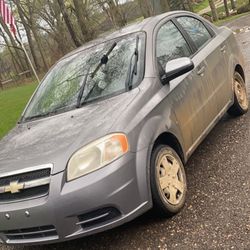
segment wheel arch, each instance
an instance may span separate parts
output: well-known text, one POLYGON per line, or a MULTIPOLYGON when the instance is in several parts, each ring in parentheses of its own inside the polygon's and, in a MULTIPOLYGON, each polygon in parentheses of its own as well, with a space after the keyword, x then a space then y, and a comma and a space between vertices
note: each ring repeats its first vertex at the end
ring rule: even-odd
POLYGON ((179 156, 183 163, 183 165, 186 161, 186 158, 184 154, 184 152, 181 145, 179 141, 175 135, 169 132, 163 132, 157 137, 153 145, 152 153, 156 146, 157 146, 161 144, 170 146, 170 147, 174 149, 179 156))
POLYGON ((244 70, 242 66, 239 64, 238 63, 235 67, 235 72, 238 72, 240 74, 244 81, 246 81, 245 76, 244 70))

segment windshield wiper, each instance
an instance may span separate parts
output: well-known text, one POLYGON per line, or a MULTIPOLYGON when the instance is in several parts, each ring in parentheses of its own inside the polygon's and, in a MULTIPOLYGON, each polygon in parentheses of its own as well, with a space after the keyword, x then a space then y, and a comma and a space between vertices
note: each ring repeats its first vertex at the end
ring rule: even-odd
POLYGON ((76 108, 80 108, 81 104, 81 100, 83 96, 84 91, 87 81, 88 77, 90 73, 89 73, 90 71, 91 65, 88 69, 86 74, 84 78, 82 83, 79 85, 81 86, 79 92, 77 100, 77 103, 76 108))
MULTIPOLYGON (((91 75, 92 80, 100 69, 102 65, 107 64, 109 59, 109 56, 116 46, 117 44, 118 43, 114 42, 111 47, 107 53, 103 55, 99 63, 96 68, 91 75)), ((83 102, 89 98, 89 97, 92 93, 96 86, 98 82, 96 82, 90 90, 84 99, 83 102)))
POLYGON ((137 36, 136 39, 136 47, 134 52, 130 60, 130 62, 127 77, 125 85, 126 87, 126 91, 128 91, 132 89, 133 80, 135 75, 137 75, 138 68, 139 52, 139 48, 138 50, 139 44, 139 36, 137 36), (133 67, 133 69, 131 68, 133 67), (132 72, 131 70, 132 69, 132 72))
POLYGON ((103 55, 99 63, 96 68, 91 75, 92 80, 94 77, 101 67, 101 66, 105 64, 106 65, 109 59, 108 57, 114 49, 116 47, 117 43, 115 42, 114 42, 111 47, 107 53, 103 55))

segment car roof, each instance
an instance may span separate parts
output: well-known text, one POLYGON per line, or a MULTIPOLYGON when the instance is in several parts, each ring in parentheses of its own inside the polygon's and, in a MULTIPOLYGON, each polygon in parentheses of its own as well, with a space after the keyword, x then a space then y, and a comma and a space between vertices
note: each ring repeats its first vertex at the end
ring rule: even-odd
POLYGON ((134 33, 138 32, 143 31, 147 32, 148 29, 156 24, 163 19, 172 15, 183 13, 181 14, 192 14, 191 12, 183 11, 171 11, 163 14, 147 18, 143 20, 124 27, 124 28, 112 32, 101 34, 98 38, 86 43, 82 46, 74 50, 62 58, 63 59, 73 55, 79 53, 84 50, 104 42, 134 33))

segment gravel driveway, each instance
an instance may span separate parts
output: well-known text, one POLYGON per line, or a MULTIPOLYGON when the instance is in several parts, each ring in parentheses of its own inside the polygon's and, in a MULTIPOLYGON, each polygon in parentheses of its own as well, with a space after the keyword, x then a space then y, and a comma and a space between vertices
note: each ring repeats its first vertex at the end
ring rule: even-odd
MULTIPOLYGON (((160 219, 155 215, 150 212, 142 216, 134 221, 113 230, 93 236, 70 242, 49 246, 27 247, 10 247, 0 246, 0 250, 20 250, 79 249, 196 249, 250 249, 250 133, 250 112, 241 118, 233 119, 226 115, 209 135, 191 158, 187 165, 187 176, 189 184, 189 189, 186 206, 181 213, 170 219, 160 219)), ((235 32, 240 45, 248 62, 246 71, 248 76, 248 90, 250 94, 250 27, 250 15, 229 23, 228 27, 232 28, 235 32)))

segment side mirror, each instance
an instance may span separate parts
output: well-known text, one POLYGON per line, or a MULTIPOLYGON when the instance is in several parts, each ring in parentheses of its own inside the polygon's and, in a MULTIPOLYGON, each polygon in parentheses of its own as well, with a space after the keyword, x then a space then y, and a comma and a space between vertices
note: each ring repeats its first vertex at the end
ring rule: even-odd
POLYGON ((194 69, 194 64, 192 60, 190 58, 186 57, 182 57, 182 58, 175 59, 170 61, 166 64, 164 80, 168 82, 184 74, 189 72, 194 69))

